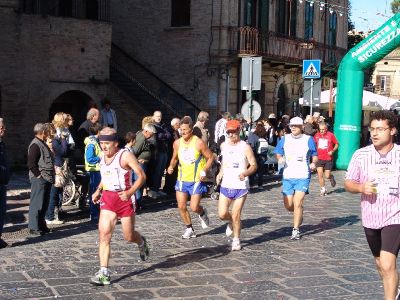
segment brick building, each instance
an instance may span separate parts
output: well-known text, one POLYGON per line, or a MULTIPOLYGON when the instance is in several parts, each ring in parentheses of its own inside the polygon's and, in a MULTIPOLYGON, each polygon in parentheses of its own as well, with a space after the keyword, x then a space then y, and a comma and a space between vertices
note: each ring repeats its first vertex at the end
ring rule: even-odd
POLYGON ((213 120, 219 111, 239 112, 247 93, 240 91, 241 56, 262 56, 262 90, 254 93, 254 98, 260 102, 264 116, 271 112, 292 114, 299 110, 297 100, 302 92, 302 59, 322 59, 323 72, 335 77, 335 70, 344 54, 347 43, 347 0, 273 0, 165 0, 131 1, 109 0, 0 0, 0 112, 6 120, 11 158, 14 163, 25 164, 27 146, 32 136, 32 128, 36 122, 49 120, 56 111, 69 112, 75 117, 77 127, 84 120, 89 101, 99 104, 102 98, 108 97, 117 113, 121 136, 127 131, 139 129, 142 117, 150 114, 157 109, 163 111, 165 123, 175 116, 190 115, 194 117, 201 110, 209 111, 213 120))
POLYGON ((245 93, 240 90, 241 56, 263 56, 262 75, 262 89, 253 97, 260 102, 265 117, 270 111, 281 115, 285 113, 292 114, 299 111, 298 100, 302 93, 302 59, 322 59, 323 74, 335 78, 338 64, 346 52, 347 42, 347 0, 327 0, 321 1, 301 0, 196 0, 170 0, 166 1, 148 0, 145 5, 139 1, 125 1, 111 0, 112 11, 111 18, 113 25, 113 42, 118 48, 112 55, 112 59, 118 60, 123 54, 141 64, 142 69, 146 69, 147 75, 136 75, 135 68, 123 63, 125 71, 142 82, 158 95, 161 88, 154 83, 148 83, 152 74, 180 94, 187 101, 210 112, 215 117, 218 111, 228 110, 233 113, 240 111, 241 106, 246 99, 245 93))

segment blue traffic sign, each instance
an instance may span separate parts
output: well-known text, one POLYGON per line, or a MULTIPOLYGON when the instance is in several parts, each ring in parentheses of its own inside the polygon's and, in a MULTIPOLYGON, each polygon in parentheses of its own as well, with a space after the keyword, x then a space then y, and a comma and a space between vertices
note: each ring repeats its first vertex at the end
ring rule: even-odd
POLYGON ((320 78, 321 76, 321 61, 319 60, 303 60, 303 75, 302 73, 303 78, 307 79, 320 78))

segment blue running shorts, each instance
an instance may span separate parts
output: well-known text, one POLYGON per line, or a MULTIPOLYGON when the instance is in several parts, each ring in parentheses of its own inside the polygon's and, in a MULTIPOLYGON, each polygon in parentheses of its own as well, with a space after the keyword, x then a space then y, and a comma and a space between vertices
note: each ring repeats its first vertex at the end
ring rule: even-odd
POLYGON ((188 182, 176 180, 175 190, 177 191, 189 194, 190 195, 202 194, 207 192, 207 187, 205 183, 201 182, 188 182))
POLYGON ((282 182, 283 187, 282 192, 283 195, 285 195, 289 196, 294 195, 295 191, 298 191, 308 193, 308 191, 310 183, 310 178, 304 178, 302 179, 283 179, 282 182))

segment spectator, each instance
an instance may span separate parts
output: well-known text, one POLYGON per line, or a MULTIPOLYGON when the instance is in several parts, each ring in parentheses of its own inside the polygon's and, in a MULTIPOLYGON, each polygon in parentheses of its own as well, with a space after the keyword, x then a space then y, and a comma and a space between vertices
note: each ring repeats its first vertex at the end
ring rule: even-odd
MULTIPOLYGON (((172 139, 169 145, 169 154, 168 161, 170 161, 172 157, 173 149, 173 143, 180 138, 179 128, 180 126, 180 119, 178 118, 173 118, 171 121, 170 134, 171 132, 172 139)), ((163 192, 167 194, 174 194, 175 192, 175 188, 174 188, 177 178, 178 173, 178 169, 179 168, 175 167, 174 172, 171 174, 166 173, 165 179, 165 183, 163 188, 163 192)))
POLYGON ((193 134, 202 139, 204 143, 208 146, 209 146, 209 131, 206 127, 207 124, 209 119, 209 115, 207 112, 203 111, 202 111, 198 114, 197 121, 193 128, 193 134))
POLYGON ((277 144, 278 135, 277 120, 275 114, 274 115, 273 113, 268 116, 268 121, 269 127, 267 130, 267 138, 269 145, 274 146, 274 148, 277 144))
POLYGON ((96 108, 90 108, 88 112, 87 113, 86 119, 80 126, 77 133, 76 148, 80 150, 77 156, 77 158, 82 159, 85 146, 84 143, 85 138, 89 136, 90 135, 89 128, 91 126, 97 122, 98 122, 100 117, 100 113, 98 109, 96 108))
MULTIPOLYGON (((137 132, 135 139, 135 143, 133 147, 133 152, 137 159, 140 167, 145 172, 147 171, 148 165, 151 158, 151 143, 149 140, 153 138, 153 137, 156 132, 154 125, 150 124, 146 124, 142 131, 137 132)), ((136 207, 138 210, 142 209, 142 205, 141 205, 143 193, 143 185, 135 193, 136 207)), ((137 180, 136 174, 133 174, 133 181, 137 180)))
POLYGON ((97 122, 88 128, 91 135, 85 139, 85 170, 89 175, 89 191, 88 195, 89 203, 90 221, 94 224, 98 224, 99 219, 99 215, 100 209, 98 204, 93 203, 92 198, 93 193, 95 192, 101 180, 100 169, 100 162, 102 153, 98 137, 99 137, 99 133, 102 128, 101 123, 97 122))
MULTIPOLYGON (((247 142, 251 147, 255 156, 258 168, 257 169, 257 188, 262 191, 263 188, 264 163, 266 158, 262 153, 268 151, 267 133, 264 126, 263 122, 257 122, 254 132, 249 133, 249 136, 247 142)), ((256 179, 256 174, 255 173, 249 176, 250 186, 254 186, 256 179)))
POLYGON ((6 215, 6 185, 8 184, 10 177, 10 172, 6 148, 5 144, 3 140, 5 134, 6 128, 5 123, 3 118, 0 118, 0 249, 8 246, 8 244, 1 238, 5 221, 6 215))
POLYGON ((231 115, 229 112, 222 112, 221 115, 221 117, 217 122, 215 126, 214 138, 214 142, 219 146, 225 139, 225 135, 226 131, 225 129, 227 121, 230 119, 231 115))
MULTIPOLYGON (((55 171, 60 170, 63 166, 68 153, 67 131, 65 129, 65 124, 64 113, 60 112, 55 114, 52 123, 56 131, 56 133, 52 141, 52 148, 54 157, 54 161, 55 171)), ((59 225, 64 223, 60 218, 60 214, 62 202, 61 196, 62 198, 63 187, 52 184, 50 192, 50 199, 45 218, 46 218, 46 224, 51 225, 59 225)))
POLYGON ((304 132, 306 135, 313 136, 317 133, 317 129, 315 127, 314 120, 312 116, 311 115, 307 115, 305 119, 304 130, 304 132))
POLYGON ((155 111, 153 115, 153 120, 156 131, 155 137, 156 143, 155 157, 154 164, 151 168, 153 177, 150 188, 149 195, 150 197, 155 198, 162 196, 167 196, 164 192, 160 190, 162 179, 166 166, 168 157, 168 146, 170 142, 172 137, 166 126, 162 121, 162 113, 159 111, 155 111))
POLYGON ((130 131, 126 133, 125 138, 125 149, 126 149, 130 152, 134 154, 134 150, 133 148, 135 144, 136 136, 136 134, 130 131))
POLYGON ((31 196, 29 208, 29 218, 28 225, 30 236, 31 237, 39 236, 50 232, 45 221, 45 216, 49 203, 51 186, 54 182, 55 171, 54 168, 54 157, 51 149, 52 139, 55 132, 54 126, 52 129, 50 124, 37 123, 34 127, 34 132, 35 136, 28 148, 27 162, 29 171, 29 176, 31 184, 31 196))
POLYGON ((114 128, 118 133, 117 124, 117 119, 116 115, 115 110, 111 109, 111 103, 109 99, 105 99, 102 101, 102 105, 103 109, 101 111, 101 119, 103 127, 107 127, 114 128))

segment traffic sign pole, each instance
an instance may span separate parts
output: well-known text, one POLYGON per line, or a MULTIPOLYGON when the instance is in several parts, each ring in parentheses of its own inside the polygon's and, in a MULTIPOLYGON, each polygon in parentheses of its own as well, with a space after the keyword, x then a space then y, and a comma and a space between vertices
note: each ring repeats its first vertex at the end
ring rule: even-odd
POLYGON ((311 77, 311 82, 310 97, 310 113, 311 117, 313 113, 313 84, 314 86, 313 81, 313 80, 311 77))
POLYGON ((249 132, 250 132, 252 128, 253 118, 252 116, 253 108, 252 90, 253 86, 253 65, 254 59, 253 57, 250 59, 249 70, 250 68, 249 73, 250 74, 249 81, 250 81, 249 88, 250 99, 249 112, 249 117, 250 121, 249 128, 249 132))

